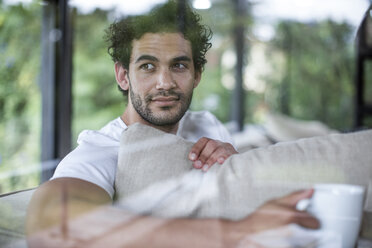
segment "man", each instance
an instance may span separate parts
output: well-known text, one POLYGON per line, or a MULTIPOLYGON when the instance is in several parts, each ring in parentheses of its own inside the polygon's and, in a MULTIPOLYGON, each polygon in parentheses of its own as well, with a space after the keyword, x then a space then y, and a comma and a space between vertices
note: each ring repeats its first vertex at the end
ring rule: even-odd
MULTIPOLYGON (((215 163, 223 164, 224 160, 237 152, 231 144, 231 139, 225 128, 210 113, 204 112, 193 113, 187 111, 191 102, 193 90, 198 86, 205 62, 205 54, 210 47, 211 31, 199 23, 199 18, 187 5, 184 12, 180 12, 177 2, 170 1, 145 16, 130 17, 111 25, 107 32, 107 39, 109 43, 109 52, 115 63, 115 76, 120 89, 128 98, 128 104, 123 114, 99 131, 85 131, 81 133, 78 140, 79 146, 62 161, 57 168, 52 180, 41 186, 34 195, 30 205, 27 226, 29 234, 60 222, 59 217, 61 210, 61 187, 67 194, 68 215, 74 217, 104 204, 110 203, 115 193, 113 187, 116 169, 120 135, 128 126, 138 122, 157 128, 166 132, 175 134, 195 142, 188 156, 193 162, 194 168, 206 171, 215 163)), ((195 228, 213 232, 216 222, 224 228, 227 241, 234 243, 247 233, 274 227, 294 222, 309 227, 318 227, 318 222, 308 214, 294 210, 297 201, 311 196, 312 190, 295 193, 280 199, 274 200, 262 206, 259 210, 242 221, 234 222, 219 220, 199 220, 177 219, 160 231, 172 234, 195 228), (274 220, 271 215, 265 215, 266 211, 281 214, 274 220)))

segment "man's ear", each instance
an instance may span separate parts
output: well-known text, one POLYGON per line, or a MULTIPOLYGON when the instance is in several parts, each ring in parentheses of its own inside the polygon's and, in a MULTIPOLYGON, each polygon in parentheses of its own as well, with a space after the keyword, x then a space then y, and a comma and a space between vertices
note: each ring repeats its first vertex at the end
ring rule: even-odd
POLYGON ((125 91, 129 89, 129 83, 128 70, 123 67, 119 62, 116 62, 115 65, 115 75, 117 83, 120 87, 121 89, 125 90, 125 91))
POLYGON ((194 88, 196 88, 200 82, 201 80, 201 74, 203 74, 199 71, 195 71, 195 75, 194 88))

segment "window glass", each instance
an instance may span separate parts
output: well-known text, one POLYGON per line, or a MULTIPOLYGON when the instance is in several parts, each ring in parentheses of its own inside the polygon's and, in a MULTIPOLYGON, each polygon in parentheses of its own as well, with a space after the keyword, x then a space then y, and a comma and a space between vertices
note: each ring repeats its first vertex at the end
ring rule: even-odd
MULTIPOLYGON (((348 130, 352 128, 353 122, 354 101, 355 47, 354 43, 357 29, 369 4, 368 1, 361 0, 356 2, 342 1, 329 1, 325 3, 321 1, 306 1, 296 2, 289 0, 247 2, 243 24, 245 28, 244 45, 243 87, 245 92, 245 124, 264 124, 268 112, 280 113, 298 120, 317 120, 332 128, 340 130, 348 130), (297 10, 289 10, 291 5, 297 10)), ((234 28, 239 20, 231 2, 225 1, 210 1, 213 3, 209 9, 198 9, 205 23, 211 27, 214 33, 213 46, 208 55, 208 64, 201 83, 194 95, 193 109, 209 109, 225 123, 230 120, 232 97, 236 74, 236 54, 234 28)), ((195 4, 208 1, 191 1, 195 4)))
MULTIPOLYGON (((257 1, 251 4, 248 0, 243 23, 245 48, 244 46, 243 86, 245 97, 245 124, 263 124, 266 111, 278 112, 300 120, 318 120, 335 129, 342 130, 351 129, 353 121, 354 73, 354 40, 357 28, 368 5, 368 1, 361 0, 353 4, 348 1, 330 3, 325 4, 320 1, 306 1, 296 5, 296 11, 288 11, 291 1, 257 1), (315 11, 308 11, 309 5, 313 6, 315 11)), ((74 141, 80 130, 88 128, 99 128, 109 119, 115 118, 124 109, 126 100, 122 99, 116 88, 113 73, 113 65, 106 52, 106 46, 102 38, 104 28, 115 19, 125 15, 142 13, 150 9, 141 3, 135 8, 130 4, 122 5, 114 1, 103 5, 88 4, 75 0, 70 3, 79 10, 76 20, 74 67, 74 141)), ((212 28, 213 34, 212 47, 207 54, 208 61, 201 82, 194 92, 191 110, 209 110, 225 123, 231 119, 231 104, 236 73, 236 54, 234 30, 237 23, 234 6, 228 1, 190 1, 202 18, 204 23, 212 28)))
POLYGON ((114 69, 114 64, 107 52, 107 44, 104 39, 105 29, 115 20, 119 19, 124 16, 145 13, 155 5, 166 1, 165 0, 130 2, 110 1, 99 3, 92 3, 85 1, 77 0, 73 0, 69 2, 71 8, 75 8, 74 17, 73 72, 73 107, 72 130, 72 136, 73 148, 77 145, 76 141, 79 133, 85 129, 99 129, 104 126, 107 122, 120 116, 123 112, 126 106, 127 100, 118 89, 115 78, 114 69))
POLYGON ((103 38, 104 34, 104 30, 109 24, 109 12, 100 9, 87 13, 77 12, 74 18, 73 77, 73 133, 72 138, 73 146, 76 146, 77 135, 84 129, 99 129, 110 120, 119 116, 123 111, 125 102, 117 88, 114 72, 114 64, 107 53, 106 45, 103 38))
MULTIPOLYGON (((334 8, 320 2, 316 13, 299 15, 284 11, 280 6, 288 6, 288 1, 284 1, 280 4, 268 1, 259 1, 249 4, 244 21, 245 29, 245 57, 244 62, 245 124, 263 123, 263 112, 268 110, 283 113, 293 118, 309 120, 318 120, 333 128, 340 130, 350 129, 352 125, 353 109, 354 39, 357 27, 369 2, 361 0, 352 5, 338 3, 341 9, 334 8), (346 11, 341 8, 346 9, 353 7, 353 11, 346 11)), ((37 168, 40 168, 40 131, 41 105, 38 78, 40 58, 41 1, 0 1, 0 49, 1 53, 0 74, 0 152, 1 192, 37 185, 39 178, 37 168)), ((126 100, 117 89, 113 71, 113 63, 107 54, 106 45, 103 39, 104 29, 115 19, 125 15, 143 13, 149 10, 154 4, 164 2, 160 0, 147 4, 139 3, 135 5, 105 4, 98 6, 81 1, 71 1, 71 7, 76 8, 74 16, 73 99, 73 128, 72 139, 74 147, 78 133, 85 129, 98 129, 108 121, 120 115, 125 107, 126 100)), ((236 56, 233 31, 236 23, 233 6, 229 1, 213 1, 209 9, 197 9, 205 24, 209 25, 214 33, 212 42, 213 46, 207 55, 208 62, 201 82, 194 94, 194 100, 191 106, 191 110, 209 110, 224 123, 230 121, 232 95, 235 79, 236 56)), ((308 7, 305 2, 303 6, 297 6, 298 13, 303 13, 308 7)), ((369 85, 365 92, 367 100, 371 90, 369 85)), ((371 77, 367 72, 367 81, 371 77)))
POLYGON ((7 4, 0 0, 0 117, 0 193, 18 190, 33 187, 39 185, 40 159, 41 102, 40 90, 38 82, 38 77, 40 69, 40 48, 41 26, 41 6, 36 1, 28 4, 7 4))
MULTIPOLYGON (((88 246, 104 243, 110 245, 121 242, 145 241, 149 234, 151 242, 158 237, 166 236, 168 241, 198 243, 198 233, 208 243, 230 241, 222 236, 230 230, 222 228, 221 223, 237 229, 229 237, 244 235, 239 245, 250 242, 250 236, 245 235, 240 222, 212 222, 212 229, 207 228, 203 231, 216 231, 212 238, 194 228, 180 231, 182 239, 168 239, 169 235, 157 235, 153 231, 177 228, 177 221, 187 223, 189 217, 243 219, 268 201, 273 205, 255 213, 265 217, 246 225, 250 231, 260 231, 262 226, 281 219, 289 209, 294 209, 300 197, 269 201, 301 188, 310 188, 319 182, 338 182, 369 185, 369 196, 371 191, 371 179, 364 176, 371 170, 363 155, 356 162, 351 158, 355 153, 367 154, 369 147, 360 145, 344 136, 322 136, 318 139, 300 139, 319 135, 310 131, 319 128, 327 134, 344 130, 352 129, 355 63, 354 38, 368 1, 356 0, 350 5, 349 0, 309 1, 288 0, 274 1, 265 0, 239 1, 246 4, 244 14, 229 0, 189 0, 202 18, 202 22, 210 27, 214 34, 201 81, 194 93, 190 110, 208 110, 229 128, 233 111, 234 89, 240 80, 242 85, 245 132, 235 132, 232 138, 240 155, 221 157, 211 170, 205 173, 192 169, 187 153, 191 148, 192 144, 173 135, 165 136, 157 130, 147 131, 148 127, 136 126, 124 133, 127 138, 117 157, 118 143, 103 141, 88 133, 85 144, 79 148, 73 159, 67 159, 61 174, 89 180, 113 194, 118 204, 90 212, 80 220, 75 219, 74 208, 84 213, 85 204, 79 204, 79 194, 89 201, 89 210, 93 210, 96 196, 106 195, 88 183, 61 183, 49 197, 60 205, 56 208, 45 208, 41 215, 55 217, 60 221, 59 225, 39 233, 49 241, 88 246), (167 218, 152 223, 146 222, 153 213, 167 218), (147 216, 132 218, 127 216, 128 212, 147 216), (282 117, 268 121, 268 116, 273 113, 282 117), (277 124, 275 134, 269 128, 268 123, 277 124), (350 170, 356 163, 361 164, 360 170, 350 170), (239 49, 235 47, 240 41, 245 45, 239 49), (173 217, 188 217, 174 222, 173 217), (75 204, 72 209, 68 204, 70 200, 75 204), (350 11, 358 18, 347 16, 350 11), (239 69, 239 56, 243 62, 239 69), (281 141, 281 145, 269 146, 281 141), (90 171, 89 165, 97 167, 90 171)), ((40 177, 41 129, 41 96, 38 76, 40 71, 41 1, 31 1, 27 4, 0 0, 0 194, 39 185, 40 177)), ((113 62, 107 52, 104 31, 113 21, 129 15, 145 13, 155 4, 166 0, 108 1, 70 0, 73 31, 72 140, 74 149, 79 132, 85 129, 98 129, 124 112, 127 100, 118 89, 115 78, 113 62)), ((229 143, 230 137, 221 126, 206 117, 197 123, 197 118, 182 126, 185 136, 194 142, 202 136, 211 134, 229 143)), ((283 240, 298 241, 296 231, 301 236, 306 231, 291 225, 284 228, 283 240)), ((235 151, 230 145, 220 142, 210 142, 218 147, 213 151, 235 151)), ((169 68, 179 68, 179 60, 189 61, 185 55, 176 56, 169 68)), ((367 62, 366 81, 371 81, 372 62, 367 62)), ((165 56, 157 60, 146 54, 141 59, 162 63, 165 56)), ((321 237, 314 240, 301 239, 308 244, 322 243, 321 237)), ((372 91, 369 85, 364 93, 371 100, 372 91)), ((273 241, 264 234, 259 242, 273 241)), ((313 191, 309 190, 301 199, 311 197, 313 191)), ((205 169, 206 161, 194 161, 205 169)), ((150 71, 144 63, 139 68, 150 71)), ((300 221, 301 217, 296 211, 295 219, 300 221)), ((372 126, 372 118, 368 118, 367 124, 372 126)), ((11 223, 13 217, 5 216, 11 223)), ((340 240, 338 236, 329 241, 340 240)))

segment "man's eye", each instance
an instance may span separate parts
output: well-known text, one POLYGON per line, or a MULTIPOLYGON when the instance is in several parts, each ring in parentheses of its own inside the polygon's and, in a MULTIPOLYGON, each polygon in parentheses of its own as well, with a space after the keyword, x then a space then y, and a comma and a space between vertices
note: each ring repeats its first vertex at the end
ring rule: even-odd
POLYGON ((173 66, 174 68, 179 69, 186 69, 187 68, 184 64, 180 63, 175 63, 173 66))
POLYGON ((144 64, 140 66, 141 69, 146 70, 153 70, 155 68, 153 64, 147 63, 148 64, 144 64))

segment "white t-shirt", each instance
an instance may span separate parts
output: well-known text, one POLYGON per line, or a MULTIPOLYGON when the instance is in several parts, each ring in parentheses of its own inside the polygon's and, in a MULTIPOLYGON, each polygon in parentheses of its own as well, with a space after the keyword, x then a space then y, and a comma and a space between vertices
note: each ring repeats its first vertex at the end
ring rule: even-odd
MULTIPOLYGON (((63 177, 78 178, 95 184, 106 190, 112 198, 114 194, 114 183, 116 171, 121 134, 127 127, 125 123, 118 117, 104 126, 100 131, 90 130, 85 130, 80 133, 77 141, 78 146, 61 161, 57 167, 52 179, 63 177)), ((187 140, 195 142, 202 137, 206 137, 225 142, 233 143, 232 138, 226 128, 211 113, 206 111, 194 112, 188 111, 181 120, 179 126, 177 134, 187 140)))

